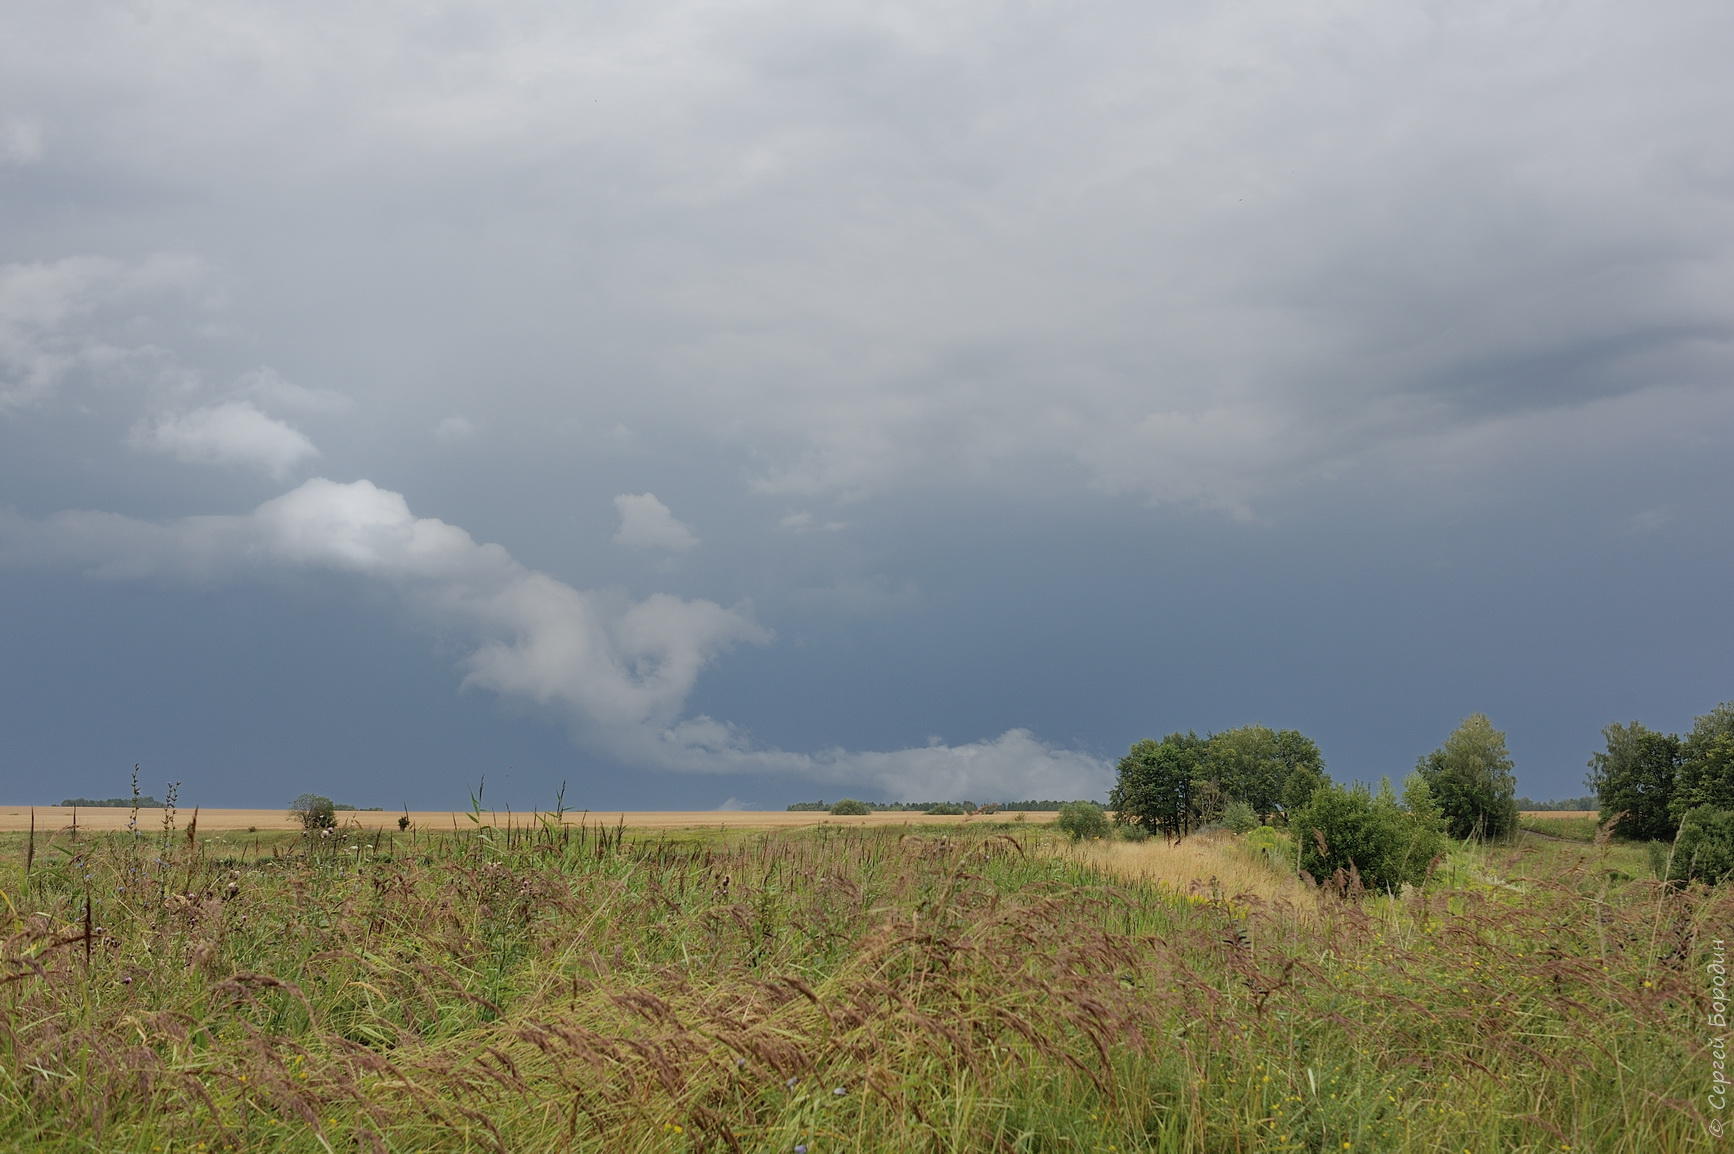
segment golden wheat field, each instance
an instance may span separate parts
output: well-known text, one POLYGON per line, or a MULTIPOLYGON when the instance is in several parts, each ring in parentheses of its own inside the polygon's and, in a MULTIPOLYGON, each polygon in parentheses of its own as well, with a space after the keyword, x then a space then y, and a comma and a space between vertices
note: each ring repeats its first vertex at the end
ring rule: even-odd
MULTIPOLYGON (((954 824, 961 822, 1015 820, 1020 817, 1030 823, 1052 822, 1057 813, 990 814, 969 818, 904 811, 877 812, 863 816, 834 816, 824 811, 568 811, 562 818, 567 825, 623 825, 637 829, 727 828, 734 829, 778 829, 833 824, 842 826, 954 824)), ((0 831, 24 831, 31 828, 33 815, 35 828, 43 832, 76 827, 96 831, 125 830, 133 812, 125 808, 71 807, 0 806, 0 831)), ((286 809, 198 809, 198 829, 210 832, 242 830, 293 830, 299 825, 286 809)), ((470 811, 410 811, 408 815, 415 828, 430 830, 466 828, 472 824, 470 811)), ((396 828, 403 811, 339 811, 340 826, 354 825, 364 829, 396 828)), ((484 811, 479 815, 484 823, 498 825, 534 819, 535 812, 484 811)), ((166 811, 154 808, 138 810, 139 828, 146 831, 162 827, 166 811)), ((182 829, 195 813, 189 808, 176 812, 176 822, 182 829)))

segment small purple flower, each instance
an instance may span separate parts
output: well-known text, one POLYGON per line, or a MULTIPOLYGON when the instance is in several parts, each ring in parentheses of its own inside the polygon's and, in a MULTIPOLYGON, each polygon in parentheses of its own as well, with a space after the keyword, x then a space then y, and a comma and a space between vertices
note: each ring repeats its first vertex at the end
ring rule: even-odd
POLYGON ((793 1149, 793 1154, 807 1154, 808 1148, 806 1144, 802 1143, 797 1143, 793 1149))

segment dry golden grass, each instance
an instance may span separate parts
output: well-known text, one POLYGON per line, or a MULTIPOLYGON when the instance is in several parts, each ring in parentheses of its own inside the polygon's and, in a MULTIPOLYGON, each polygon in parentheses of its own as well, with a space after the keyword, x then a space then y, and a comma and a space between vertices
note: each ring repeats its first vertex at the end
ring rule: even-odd
POLYGON ((1599 812, 1594 810, 1567 811, 1561 810, 1542 810, 1538 811, 1521 811, 1519 817, 1544 820, 1555 819, 1599 818, 1599 812))
MULTIPOLYGON (((1021 816, 1030 824, 1052 822, 1058 814, 1043 813, 979 815, 971 818, 895 811, 848 817, 807 811, 596 811, 587 813, 567 812, 565 824, 622 825, 637 829, 725 828, 738 829, 796 828, 826 824, 843 826, 949 824, 1011 821, 1021 816)), ((199 809, 198 829, 207 832, 246 830, 294 830, 298 824, 283 808, 271 809, 199 809)), ((78 829, 96 831, 125 830, 132 813, 126 808, 84 807, 75 811, 78 829)), ((468 811, 410 811, 409 816, 417 829, 432 831, 471 827, 468 811)), ((356 825, 364 829, 395 829, 402 811, 340 811, 337 816, 341 826, 356 825)), ((37 831, 48 832, 70 828, 74 822, 74 810, 64 807, 34 807, 34 820, 37 831)), ((31 806, 0 806, 0 832, 28 830, 33 819, 31 806)), ((483 812, 483 824, 504 825, 509 820, 519 825, 535 820, 535 813, 483 812)), ((149 832, 161 829, 164 813, 160 808, 138 810, 139 829, 149 832)), ((191 807, 177 810, 176 824, 183 829, 194 814, 191 807)))
POLYGON ((1130 880, 1158 884, 1178 892, 1229 898, 1249 894, 1266 903, 1286 902, 1304 908, 1316 904, 1316 892, 1297 877, 1279 874, 1236 845, 1232 836, 1207 834, 1189 837, 1176 845, 1154 837, 1142 842, 1097 840, 1075 843, 1059 851, 1067 857, 1130 880))

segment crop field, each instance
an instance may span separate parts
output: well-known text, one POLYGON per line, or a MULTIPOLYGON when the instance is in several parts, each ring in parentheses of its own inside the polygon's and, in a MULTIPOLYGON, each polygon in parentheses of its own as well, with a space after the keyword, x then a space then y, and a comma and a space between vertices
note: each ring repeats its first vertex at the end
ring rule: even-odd
POLYGON ((1531 811, 1519 814, 1519 825, 1521 829, 1546 836, 1584 841, 1594 841, 1600 828, 1600 814, 1596 811, 1531 811))
POLYGON ((1397 897, 1327 898, 1291 876, 1281 836, 1072 844, 1035 820, 876 824, 806 813, 804 828, 719 828, 718 814, 684 828, 540 816, 417 823, 309 839, 283 828, 248 837, 184 818, 136 833, 96 831, 80 816, 79 832, 58 824, 0 838, 0 1150, 128 1152, 285 1151, 1075 1151, 1658 1152, 1714 1149, 1707 968, 1734 923, 1734 902, 1724 889, 1668 889, 1651 880, 1640 848, 1526 836, 1510 846, 1456 848, 1431 887, 1397 897))
MULTIPOLYGON (((563 815, 564 822, 614 826, 622 823, 636 830, 701 829, 786 829, 824 825, 955 825, 967 819, 907 811, 881 811, 859 816, 834 816, 824 811, 602 811, 563 815)), ((34 826, 40 831, 125 831, 134 813, 125 807, 87 807, 83 808, 0 806, 0 831, 23 832, 34 826)), ((470 828, 473 816, 500 826, 527 818, 507 812, 342 810, 337 815, 340 826, 370 830, 397 829, 400 816, 409 816, 414 828, 429 831, 452 831, 470 828)), ((285 808, 273 809, 208 809, 197 811, 197 830, 211 832, 294 831, 299 823, 285 808)), ((194 810, 167 811, 161 808, 140 808, 136 821, 140 832, 159 831, 166 820, 182 828, 194 817, 194 810)), ((969 819, 1003 821, 1020 819, 1027 823, 1053 822, 1054 812, 1028 812, 969 819)))

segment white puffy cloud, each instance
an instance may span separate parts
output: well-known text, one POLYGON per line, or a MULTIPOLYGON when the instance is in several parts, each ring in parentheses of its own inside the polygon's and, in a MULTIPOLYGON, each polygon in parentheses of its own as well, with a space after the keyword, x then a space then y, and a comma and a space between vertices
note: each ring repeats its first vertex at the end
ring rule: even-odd
POLYGON ((620 525, 612 539, 615 544, 637 549, 685 552, 700 543, 689 527, 673 517, 671 511, 653 493, 621 494, 613 499, 620 518, 620 525))
POLYGON ((685 705, 702 671, 733 644, 769 644, 772 635, 744 609, 657 593, 635 601, 614 593, 581 590, 520 564, 501 545, 478 542, 457 525, 412 514, 404 496, 362 480, 344 484, 317 477, 245 514, 189 517, 159 522, 79 510, 32 521, 0 508, 0 564, 75 569, 94 577, 208 582, 263 578, 284 567, 343 572, 392 586, 437 631, 468 637, 473 647, 462 662, 463 684, 541 706, 569 722, 576 741, 634 764, 680 773, 771 773, 818 781, 868 784, 895 798, 979 796, 1081 796, 1105 789, 1107 766, 1087 754, 1048 746, 1021 729, 962 746, 934 743, 906 750, 794 752, 759 746, 745 729, 707 716, 686 717, 685 705))
POLYGON ((280 479, 289 474, 297 465, 318 455, 317 447, 296 428, 263 412, 249 401, 228 401, 183 412, 166 414, 135 424, 128 440, 137 449, 169 455, 183 462, 246 466, 280 479))
POLYGON ((770 635, 744 611, 659 594, 634 602, 614 594, 578 590, 544 573, 525 568, 498 545, 478 543, 465 531, 438 519, 413 516, 403 496, 363 480, 344 484, 317 477, 241 516, 189 517, 159 523, 95 512, 70 512, 35 523, 15 516, 0 524, 0 557, 13 564, 70 565, 99 576, 220 580, 259 575, 283 565, 356 574, 400 588, 426 617, 445 629, 467 630, 476 644, 464 664, 466 684, 556 707, 594 743, 607 743, 611 734, 673 724, 702 667, 732 643, 768 641, 770 635))

